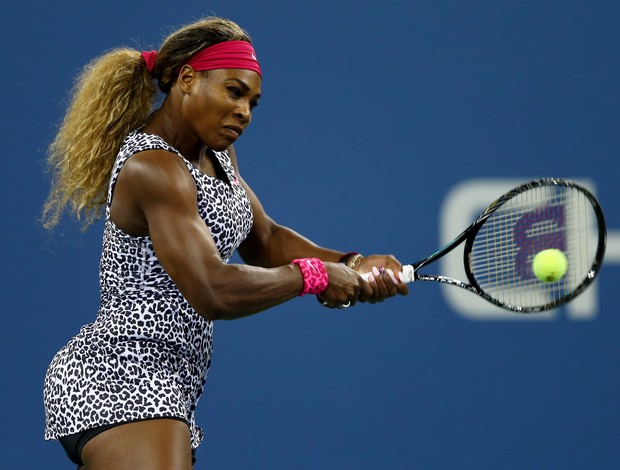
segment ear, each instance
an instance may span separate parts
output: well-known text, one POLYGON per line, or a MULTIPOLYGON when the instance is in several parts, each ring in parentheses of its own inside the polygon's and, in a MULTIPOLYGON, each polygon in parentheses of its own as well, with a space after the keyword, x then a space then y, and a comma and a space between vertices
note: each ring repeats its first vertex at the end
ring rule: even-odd
POLYGON ((178 83, 181 90, 183 94, 189 94, 193 83, 196 78, 197 74, 191 66, 186 64, 181 69, 178 76, 178 83))

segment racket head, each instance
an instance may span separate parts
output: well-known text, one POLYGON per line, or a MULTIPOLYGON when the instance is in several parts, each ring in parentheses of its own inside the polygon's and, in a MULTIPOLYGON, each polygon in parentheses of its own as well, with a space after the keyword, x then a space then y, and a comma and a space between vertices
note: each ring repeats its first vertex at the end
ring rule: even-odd
POLYGON ((606 247, 606 224, 600 204, 589 191, 579 184, 559 178, 545 178, 526 183, 506 193, 490 205, 469 231, 465 244, 464 255, 464 266, 469 282, 487 300, 499 306, 521 313, 539 312, 560 306, 574 298, 582 292, 593 282, 601 267, 606 247), (534 274, 531 262, 537 253, 552 248, 561 250, 567 256, 568 266, 566 274, 556 282, 542 282, 534 274))

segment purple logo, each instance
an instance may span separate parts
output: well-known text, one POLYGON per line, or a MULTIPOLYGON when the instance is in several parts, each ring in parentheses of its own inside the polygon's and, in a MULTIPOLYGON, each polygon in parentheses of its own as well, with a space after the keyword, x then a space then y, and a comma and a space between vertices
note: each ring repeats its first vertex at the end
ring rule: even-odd
POLYGON ((513 240, 517 247, 515 262, 517 273, 522 279, 527 280, 534 278, 531 265, 533 257, 540 251, 554 248, 566 252, 566 242, 563 228, 565 224, 565 212, 563 204, 538 208, 533 211, 525 213, 514 226, 513 233, 513 240))

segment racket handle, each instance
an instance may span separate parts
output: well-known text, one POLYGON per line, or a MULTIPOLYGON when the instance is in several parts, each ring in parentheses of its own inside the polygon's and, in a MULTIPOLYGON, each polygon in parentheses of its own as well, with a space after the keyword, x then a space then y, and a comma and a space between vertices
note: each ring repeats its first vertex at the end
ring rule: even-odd
POLYGON ((403 265, 402 268, 401 274, 401 278, 404 283, 410 283, 414 281, 415 279, 415 270, 413 266, 411 265, 403 265))
MULTIPOLYGON (((413 265, 403 265, 400 275, 401 278, 404 283, 412 283, 415 279, 415 271, 413 265)), ((367 282, 371 273, 364 273, 359 275, 367 282)))

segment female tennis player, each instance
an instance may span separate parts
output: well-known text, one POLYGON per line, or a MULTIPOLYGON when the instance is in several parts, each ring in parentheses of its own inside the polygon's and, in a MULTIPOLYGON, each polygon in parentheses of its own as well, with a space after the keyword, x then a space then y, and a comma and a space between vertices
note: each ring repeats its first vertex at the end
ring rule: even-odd
MULTIPOLYGON (((50 150, 49 163, 55 177, 44 210, 45 226, 52 229, 69 205, 88 224, 102 215, 105 220, 100 268, 101 301, 96 320, 84 326, 52 360, 45 379, 46 439, 59 439, 71 460, 83 469, 191 469, 204 432, 195 424, 194 413, 211 360, 213 320, 245 317, 306 294, 315 294, 325 307, 345 308, 359 302, 377 302, 398 294, 407 294, 407 286, 396 276, 402 265, 391 255, 366 256, 322 248, 292 230, 273 222, 240 174, 233 143, 245 132, 261 94, 261 69, 248 34, 234 23, 220 18, 206 18, 172 33, 158 51, 142 52, 124 48, 111 51, 88 64, 77 81, 67 113, 50 150), (152 111, 157 83, 164 97, 161 107, 152 111), (246 264, 228 264, 236 248, 246 264), (368 283, 361 278, 360 272, 372 272, 368 283)), ((298 189, 315 198, 320 183, 299 181, 298 189)))

